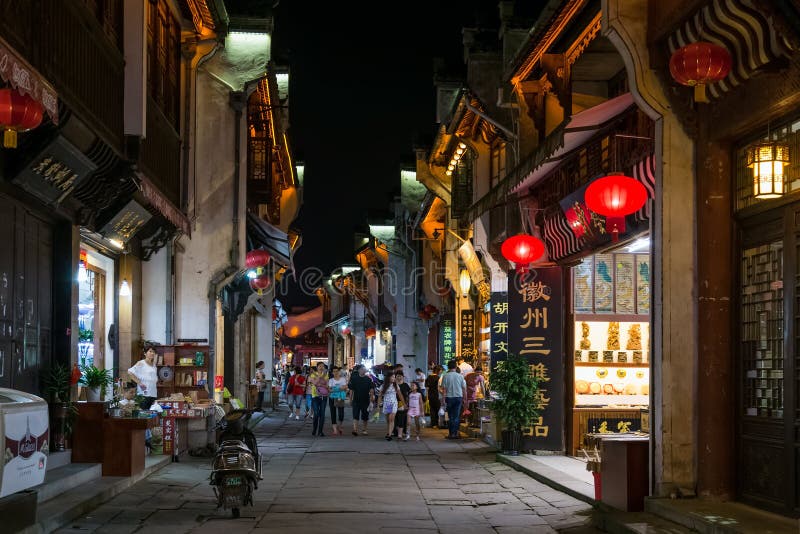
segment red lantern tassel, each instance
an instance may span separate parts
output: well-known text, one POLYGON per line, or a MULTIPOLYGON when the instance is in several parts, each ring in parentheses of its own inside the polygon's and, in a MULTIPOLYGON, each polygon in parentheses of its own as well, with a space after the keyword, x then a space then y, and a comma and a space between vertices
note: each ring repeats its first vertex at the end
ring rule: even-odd
POLYGON ((606 231, 612 235, 612 241, 617 243, 620 233, 625 233, 626 227, 625 217, 606 217, 606 231))
POLYGON ((6 129, 4 132, 4 140, 3 144, 5 148, 17 148, 17 132, 12 129, 6 129))
POLYGON ((709 101, 706 94, 706 84, 702 83, 697 83, 694 87, 694 101, 701 103, 708 103, 709 101))

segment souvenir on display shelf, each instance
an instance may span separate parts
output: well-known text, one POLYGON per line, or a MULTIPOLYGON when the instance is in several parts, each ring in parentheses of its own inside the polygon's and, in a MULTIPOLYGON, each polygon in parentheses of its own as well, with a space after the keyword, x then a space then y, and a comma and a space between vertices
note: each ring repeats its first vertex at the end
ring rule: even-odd
POLYGON ((648 315, 650 312, 650 269, 649 256, 645 255, 637 255, 636 262, 637 310, 637 314, 648 315))
POLYGON ((615 313, 619 314, 632 315, 636 313, 635 302, 634 256, 630 254, 615 254, 615 277, 616 294, 615 313))
POLYGON ((594 311, 597 313, 609 313, 613 311, 613 270, 614 266, 612 254, 597 254, 595 257, 595 276, 594 299, 594 311))
POLYGON ((574 311, 580 313, 591 313, 593 309, 593 286, 592 282, 593 276, 593 267, 591 259, 588 259, 579 264, 573 269, 574 283, 574 311))

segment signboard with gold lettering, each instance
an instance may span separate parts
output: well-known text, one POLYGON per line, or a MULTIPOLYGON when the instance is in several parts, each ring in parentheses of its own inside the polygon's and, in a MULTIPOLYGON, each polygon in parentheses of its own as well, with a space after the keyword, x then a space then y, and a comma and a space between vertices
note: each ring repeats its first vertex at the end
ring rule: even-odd
POLYGON ((522 274, 511 271, 509 275, 508 310, 508 351, 526 357, 534 373, 540 380, 538 398, 530 400, 538 405, 541 416, 533 428, 533 449, 563 451, 564 393, 563 383, 564 377, 562 272, 560 267, 547 267, 528 271, 522 274))
POLYGON ((474 311, 470 309, 461 310, 460 316, 461 350, 460 354, 468 360, 475 355, 475 318, 474 311))
POLYGON ((108 239, 112 239, 124 243, 128 241, 152 216, 150 212, 134 200, 131 200, 117 215, 102 228, 101 234, 108 239))
POLYGON ((491 293, 490 310, 491 327, 490 334, 490 352, 491 370, 495 369, 497 362, 505 360, 508 353, 508 294, 505 292, 495 292, 491 293))
POLYGON ((73 191, 80 183, 91 175, 97 168, 96 164, 82 153, 64 138, 59 136, 43 149, 13 180, 28 192, 47 203, 59 203, 73 191))

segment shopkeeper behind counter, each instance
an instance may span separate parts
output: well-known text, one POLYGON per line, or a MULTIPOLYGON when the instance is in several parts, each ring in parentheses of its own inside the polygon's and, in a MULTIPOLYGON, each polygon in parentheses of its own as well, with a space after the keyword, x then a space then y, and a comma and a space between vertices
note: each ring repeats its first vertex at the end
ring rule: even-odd
POLYGON ((145 344, 144 351, 144 358, 140 360, 132 367, 128 371, 128 375, 132 381, 138 385, 137 391, 144 397, 140 405, 141 409, 145 410, 149 410, 156 398, 157 392, 157 368, 155 363, 156 352, 151 344, 145 344))

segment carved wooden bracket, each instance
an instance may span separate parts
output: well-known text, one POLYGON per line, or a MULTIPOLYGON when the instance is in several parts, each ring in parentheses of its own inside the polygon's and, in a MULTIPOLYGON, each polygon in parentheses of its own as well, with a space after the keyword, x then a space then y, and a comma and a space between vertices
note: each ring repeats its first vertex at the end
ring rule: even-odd
POLYGON ((517 85, 517 89, 524 100, 528 109, 528 114, 533 121, 536 130, 540 140, 544 139, 546 134, 546 121, 545 96, 552 86, 545 76, 541 79, 537 80, 523 81, 517 85))
POLYGON ((570 116, 572 112, 572 108, 571 71, 568 59, 565 54, 543 54, 541 61, 541 66, 552 86, 553 91, 556 95, 566 117, 570 116))

